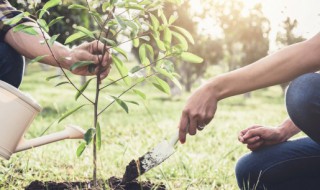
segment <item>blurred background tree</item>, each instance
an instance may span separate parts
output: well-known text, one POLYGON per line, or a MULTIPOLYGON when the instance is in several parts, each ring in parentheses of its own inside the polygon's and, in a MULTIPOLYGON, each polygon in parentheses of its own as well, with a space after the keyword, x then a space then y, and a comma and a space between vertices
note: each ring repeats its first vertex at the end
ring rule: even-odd
MULTIPOLYGON (((177 72, 181 75, 180 80, 184 90, 190 92, 193 86, 197 86, 201 83, 201 79, 213 76, 208 72, 213 65, 221 66, 222 70, 229 71, 240 68, 268 55, 270 43, 269 39, 270 27, 270 22, 264 14, 262 10, 262 4, 257 4, 249 9, 245 9, 244 2, 240 0, 224 1, 220 1, 202 0, 197 3, 197 10, 191 0, 184 0, 181 6, 177 6, 170 4, 164 4, 165 8, 165 15, 168 17, 177 18, 175 25, 185 28, 193 35, 194 41, 194 45, 190 46, 190 52, 194 53, 204 58, 204 63, 200 64, 189 64, 184 62, 180 62, 175 65, 177 72), (216 32, 210 32, 203 29, 204 24, 207 27, 215 28, 216 32)), ((91 18, 86 11, 80 10, 68 10, 67 7, 74 1, 68 0, 64 0, 62 5, 54 9, 45 19, 50 20, 59 16, 64 16, 67 25, 57 24, 51 29, 53 33, 60 33, 58 40, 63 43, 68 36, 74 32, 75 23, 82 23, 84 26, 93 28, 97 26, 89 26, 93 23, 91 18)), ((281 30, 278 32, 276 41, 279 47, 290 45, 304 40, 303 36, 295 35, 294 32, 298 25, 297 21, 288 17, 284 20, 281 30)), ((25 1, 9 1, 19 9, 29 9, 25 5, 25 1)), ((132 51, 135 58, 139 58, 138 47, 133 47, 132 51)), ((103 1, 94 0, 90 0, 89 3, 100 3, 103 1)), ((77 1, 78 4, 87 4, 86 0, 77 1)), ((283 90, 286 88, 287 84, 281 84, 283 90)), ((37 0, 39 2, 44 3, 48 0, 37 0)), ((157 42, 151 42, 155 47, 157 42)), ((170 60, 175 63, 178 60, 170 60)), ((175 32, 171 35, 177 35, 175 32)), ((172 87, 177 87, 173 84, 172 87)))

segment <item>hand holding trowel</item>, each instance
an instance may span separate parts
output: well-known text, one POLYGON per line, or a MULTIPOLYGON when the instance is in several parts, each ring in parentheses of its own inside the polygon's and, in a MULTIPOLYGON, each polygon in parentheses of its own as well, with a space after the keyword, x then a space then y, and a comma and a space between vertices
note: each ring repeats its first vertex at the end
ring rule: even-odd
POLYGON ((165 140, 160 143, 154 148, 150 151, 148 152, 137 160, 132 160, 126 168, 125 174, 124 175, 122 181, 123 184, 130 181, 134 180, 134 179, 148 171, 154 167, 160 164, 168 158, 175 152, 174 145, 178 142, 179 138, 179 132, 177 132, 177 133, 173 135, 169 141, 165 140))

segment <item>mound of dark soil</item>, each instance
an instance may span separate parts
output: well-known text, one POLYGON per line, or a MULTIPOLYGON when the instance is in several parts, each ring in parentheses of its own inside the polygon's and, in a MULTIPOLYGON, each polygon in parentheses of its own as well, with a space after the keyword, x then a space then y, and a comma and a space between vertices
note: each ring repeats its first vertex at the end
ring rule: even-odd
MULTIPOLYGON (((98 184, 102 184, 100 188, 97 189, 102 190, 106 189, 105 185, 107 185, 113 190, 163 190, 167 190, 166 189, 165 185, 161 184, 154 184, 149 181, 141 182, 139 182, 136 180, 123 184, 121 184, 122 179, 114 177, 112 177, 105 182, 104 184, 101 180, 98 184)), ((36 181, 34 181, 28 185, 25 189, 26 190, 94 190, 92 187, 93 182, 63 182, 59 183, 50 181, 46 182, 36 181)))

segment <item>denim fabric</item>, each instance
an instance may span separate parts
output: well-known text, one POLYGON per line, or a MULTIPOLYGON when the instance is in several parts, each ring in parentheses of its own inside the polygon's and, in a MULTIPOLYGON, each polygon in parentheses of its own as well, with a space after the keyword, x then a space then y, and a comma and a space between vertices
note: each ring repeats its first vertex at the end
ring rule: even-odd
POLYGON ((286 94, 286 104, 288 113, 293 122, 310 137, 307 137, 282 143, 251 152, 240 158, 236 166, 236 175, 238 184, 240 189, 249 189, 288 190, 316 190, 320 189, 320 106, 320 74, 312 73, 300 76, 291 83, 286 94))
POLYGON ((24 63, 24 58, 10 46, 4 42, 0 42, 0 80, 4 81, 18 88, 21 83, 23 75, 25 62, 24 63))

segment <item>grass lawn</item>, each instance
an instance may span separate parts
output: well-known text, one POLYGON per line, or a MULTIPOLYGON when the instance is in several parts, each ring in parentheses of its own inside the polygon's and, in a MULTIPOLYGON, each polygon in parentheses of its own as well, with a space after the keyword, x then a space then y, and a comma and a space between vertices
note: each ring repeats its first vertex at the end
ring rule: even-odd
MULTIPOLYGON (((252 98, 244 100, 243 96, 237 96, 220 102, 215 119, 208 125, 204 131, 193 137, 189 136, 186 145, 178 145, 176 153, 165 162, 142 176, 141 180, 149 180, 153 182, 162 182, 170 189, 198 189, 202 190, 221 189, 229 190, 237 189, 234 172, 234 167, 237 160, 241 155, 247 152, 246 148, 237 141, 237 133, 242 129, 254 124, 262 124, 272 126, 279 124, 286 116, 282 94, 280 87, 272 87, 267 89, 253 92, 252 98)), ((181 111, 189 94, 185 93, 179 98, 171 98, 146 84, 137 88, 147 94, 148 99, 143 101, 130 92, 124 99, 131 100, 139 99, 140 105, 130 105, 128 115, 118 105, 114 105, 104 113, 100 120, 103 140, 101 149, 99 153, 99 178, 106 179, 112 176, 122 177, 126 164, 144 154, 163 139, 175 132, 180 116, 181 111)), ((91 147, 86 150, 79 159, 76 155, 76 150, 81 140, 67 140, 15 154, 9 161, 0 159, 0 189, 21 189, 34 180, 51 181, 75 181, 92 179, 92 168, 91 147)), ((56 70, 52 70, 43 73, 38 65, 32 65, 28 69, 28 74, 24 79, 21 90, 30 94, 42 105, 43 111, 39 114, 26 134, 27 139, 41 135, 46 128, 66 111, 75 107, 81 102, 85 102, 82 97, 76 102, 74 98, 76 92, 67 85, 53 87, 64 79, 55 79, 48 82, 45 78, 55 74, 56 70)), ((46 133, 50 133, 61 130, 68 124, 74 124, 87 129, 92 126, 93 119, 93 109, 89 106, 56 125, 50 128, 46 133)), ((104 91, 101 100, 104 105, 110 101, 107 95, 118 94, 124 89, 118 85, 114 85, 104 91)), ((88 95, 93 97, 93 87, 88 95)), ((79 81, 79 77, 74 78, 79 81)))

